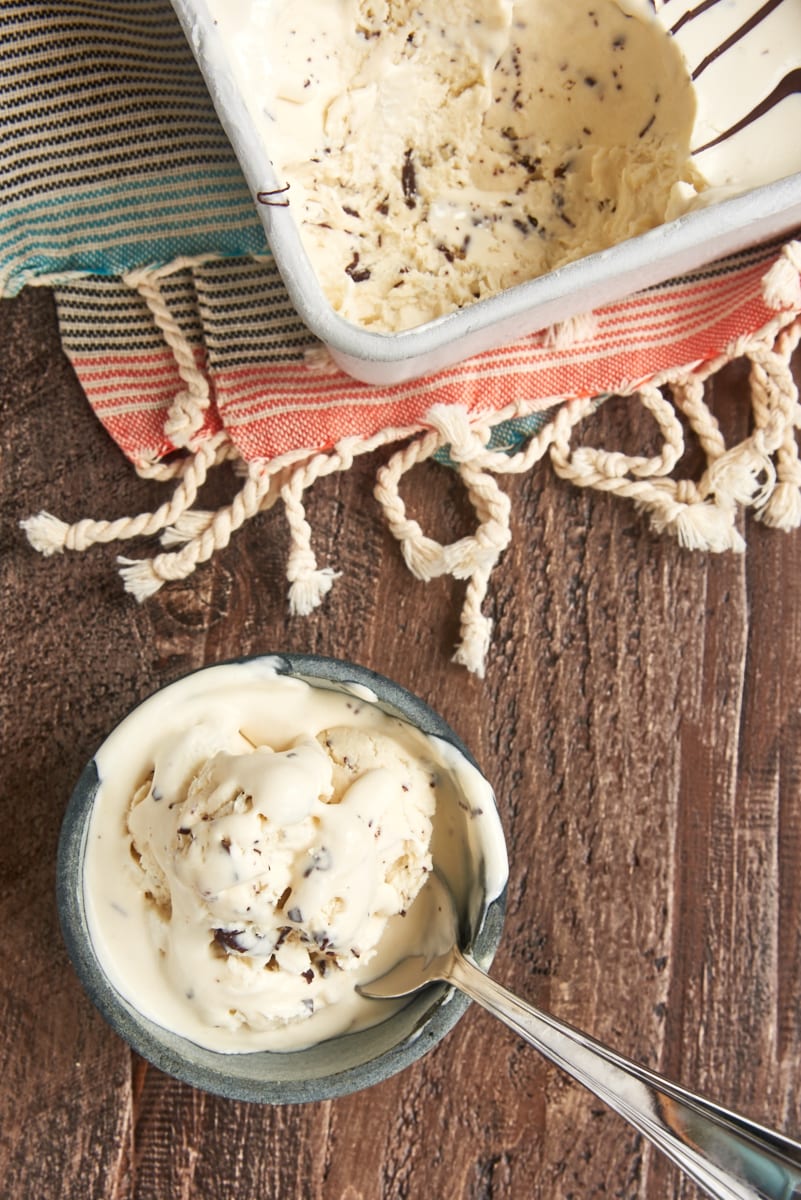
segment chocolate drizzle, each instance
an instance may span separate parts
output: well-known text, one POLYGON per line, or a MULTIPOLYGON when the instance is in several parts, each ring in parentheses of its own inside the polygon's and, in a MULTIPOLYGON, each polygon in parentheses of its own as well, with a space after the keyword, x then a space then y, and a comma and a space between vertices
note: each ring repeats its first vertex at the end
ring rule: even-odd
MULTIPOLYGON (((801 92, 801 68, 795 68, 786 74, 782 80, 743 117, 723 132, 704 144, 693 148, 692 154, 699 154, 732 138, 756 122, 790 95, 801 92)), ((757 10, 738 28, 707 54, 692 71, 691 79, 696 82, 706 69, 739 43, 781 5, 790 0, 765 0, 757 10)), ((688 24, 714 7, 721 0, 703 0, 686 11, 669 29, 670 35, 675 36, 688 24)), ((651 5, 655 11, 660 7, 668 9, 672 6, 668 3, 660 6, 653 0, 651 5)))
POLYGON ((688 10, 670 29, 669 31, 674 37, 683 26, 692 20, 717 4, 720 0, 703 0, 703 2, 695 8, 688 10))
MULTIPOLYGON (((784 0, 766 0, 765 4, 753 14, 744 24, 704 58, 700 64, 693 70, 692 77, 694 82, 705 69, 720 57, 729 49, 744 37, 773 11, 786 1, 784 0)), ((709 0, 701 8, 709 6, 709 0)))
POLYGON ((697 154, 716 146, 756 121, 766 113, 783 101, 787 96, 801 92, 801 68, 797 68, 787 74, 771 93, 744 117, 729 129, 692 152, 697 154))

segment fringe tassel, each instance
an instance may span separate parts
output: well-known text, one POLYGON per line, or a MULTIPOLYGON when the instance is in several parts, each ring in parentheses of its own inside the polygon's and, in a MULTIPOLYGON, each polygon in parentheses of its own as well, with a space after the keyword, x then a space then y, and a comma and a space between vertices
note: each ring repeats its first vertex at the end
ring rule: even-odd
POLYGON ((784 246, 781 255, 765 275, 762 285, 763 298, 769 307, 777 311, 791 309, 798 311, 801 307, 801 241, 792 241, 784 246))
POLYGON ((69 524, 44 511, 22 521, 21 526, 33 547, 46 556, 68 550, 84 551, 94 544, 154 535, 179 520, 193 504, 210 468, 218 462, 222 451, 227 453, 229 448, 227 434, 221 433, 200 444, 192 456, 183 460, 180 466, 180 480, 170 500, 154 511, 111 521, 86 519, 69 524))
POLYGON ((291 615, 307 616, 322 603, 339 574, 330 568, 319 569, 311 545, 311 528, 306 519, 302 498, 305 482, 303 468, 294 472, 289 482, 280 490, 290 531, 290 548, 286 572, 290 585, 288 598, 291 615))
MULTIPOLYGON (((141 560, 119 558, 125 589, 140 602, 155 594, 165 582, 183 579, 227 545, 234 531, 281 499, 291 535, 287 566, 290 613, 306 616, 323 602, 340 572, 317 564, 303 496, 320 476, 349 469, 355 456, 388 444, 401 445, 377 474, 375 495, 411 573, 423 582, 446 574, 466 582, 454 662, 483 677, 492 631, 492 619, 483 611, 492 572, 510 540, 510 503, 496 477, 526 472, 546 456, 561 479, 631 500, 657 534, 670 534, 686 550, 741 553, 746 545, 736 523, 740 510, 750 508, 766 526, 787 531, 801 526, 801 461, 796 434, 801 425, 801 408, 789 361, 801 338, 801 316, 776 317, 773 341, 753 339, 729 348, 728 354, 696 371, 666 372, 630 393, 650 414, 661 436, 661 447, 651 456, 628 455, 618 450, 574 445, 578 425, 595 412, 601 400, 590 397, 569 400, 517 451, 489 448, 492 425, 526 413, 524 408, 473 418, 463 406, 434 406, 421 429, 386 429, 369 439, 345 439, 328 453, 296 453, 271 462, 242 463, 227 435, 200 436, 211 394, 188 341, 172 319, 163 298, 159 272, 146 272, 130 280, 144 295, 175 354, 186 389, 176 400, 170 415, 170 438, 188 450, 179 462, 139 464, 139 474, 152 479, 177 480, 171 498, 153 512, 113 521, 82 520, 69 524, 44 511, 20 523, 33 547, 45 556, 106 542, 160 534, 163 552, 141 560), (475 533, 445 545, 428 536, 407 513, 399 488, 411 469, 446 447, 476 515, 475 533), (728 448, 704 396, 704 383, 726 362, 743 355, 749 359, 753 431, 741 444, 728 448), (242 476, 242 485, 230 504, 215 512, 193 507, 209 470, 227 459, 242 476), (672 478, 685 448, 681 415, 697 439, 707 463, 699 481, 672 478)), ((792 243, 764 279, 764 291, 776 308, 801 307, 801 243, 792 243)), ((551 330, 547 337, 581 337, 580 321, 570 328, 551 330)))
POLYGON ((195 349, 171 312, 164 296, 162 286, 164 279, 188 267, 194 267, 214 256, 179 258, 160 268, 143 268, 123 275, 123 281, 143 298, 166 342, 172 351, 180 376, 187 387, 175 397, 165 420, 164 434, 175 448, 194 448, 197 437, 201 434, 211 400, 210 384, 207 376, 197 362, 195 349))
POLYGON ((274 477, 266 470, 257 467, 252 469, 244 485, 231 503, 213 514, 210 522, 200 521, 201 531, 184 543, 180 549, 157 555, 151 559, 137 560, 119 558, 120 572, 126 591, 140 602, 155 594, 165 582, 187 579, 198 565, 209 560, 218 551, 228 545, 232 533, 253 516, 271 506, 278 497, 274 477))

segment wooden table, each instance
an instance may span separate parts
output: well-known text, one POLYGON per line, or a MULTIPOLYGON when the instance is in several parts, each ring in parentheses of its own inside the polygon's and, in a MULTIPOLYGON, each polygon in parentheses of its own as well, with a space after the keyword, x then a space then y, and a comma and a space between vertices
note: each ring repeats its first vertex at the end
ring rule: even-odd
MULTIPOLYGON (((286 615, 285 525, 277 511, 253 521, 214 562, 140 606, 123 593, 110 547, 44 560, 27 547, 17 521, 44 506, 66 517, 127 515, 161 502, 161 487, 137 480, 90 412, 59 346, 51 297, 33 290, 0 307, 3 480, 3 767, 0 1193, 11 1200, 256 1200, 412 1198, 693 1197, 698 1194, 611 1113, 475 1006, 443 1043, 411 1069, 370 1091, 331 1102, 273 1108, 226 1102, 169 1079, 130 1053, 85 999, 62 946, 54 900, 54 864, 60 822, 75 778, 109 727, 137 700, 187 669, 243 653, 287 649, 347 656, 395 678, 432 702, 470 746, 495 785, 512 858, 508 922, 493 974, 507 985, 631 1056, 764 1122, 801 1134, 801 535, 771 532, 747 518, 747 555, 694 555, 652 535, 628 503, 571 489, 544 467, 506 483, 514 510, 514 540, 495 573, 489 604, 496 631, 484 682, 449 663, 463 586, 448 579, 424 585, 411 579, 371 497, 376 459, 316 484, 308 504, 320 557, 343 572, 321 610, 306 619, 286 615)), ((456 536, 470 527, 459 485, 446 469, 430 464, 413 475, 414 511, 426 529, 456 536)), ((636 445, 649 431, 629 402, 611 401, 596 420, 603 443, 636 445)), ((747 432, 743 365, 735 363, 715 385, 715 406, 731 432, 747 432)))

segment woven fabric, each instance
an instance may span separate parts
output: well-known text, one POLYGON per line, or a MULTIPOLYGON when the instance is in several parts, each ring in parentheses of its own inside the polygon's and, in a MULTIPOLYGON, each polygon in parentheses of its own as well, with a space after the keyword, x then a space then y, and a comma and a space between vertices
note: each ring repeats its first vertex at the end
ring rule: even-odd
POLYGON ((265 238, 237 161, 215 115, 205 86, 168 0, 5 0, 0 7, 0 295, 14 295, 28 282, 64 280, 79 275, 120 275, 138 265, 168 263, 178 255, 265 253, 265 238))
MULTIPOLYGON (((166 309, 179 326, 208 382, 208 396, 193 442, 224 429, 243 460, 274 459, 292 452, 329 450, 344 438, 371 439, 387 428, 414 433, 426 424, 426 413, 436 405, 458 404, 472 417, 511 412, 516 416, 544 410, 566 400, 632 391, 661 372, 711 362, 739 340, 768 326, 778 315, 765 298, 762 278, 781 257, 781 243, 753 248, 605 308, 580 321, 525 338, 424 379, 385 387, 358 383, 337 368, 295 314, 272 260, 212 261, 167 277, 161 287, 166 309)), ((121 281, 85 279, 56 289, 63 343, 94 410, 125 454, 137 465, 148 464, 178 448, 166 433, 175 398, 184 388, 178 363, 142 293, 121 281)))

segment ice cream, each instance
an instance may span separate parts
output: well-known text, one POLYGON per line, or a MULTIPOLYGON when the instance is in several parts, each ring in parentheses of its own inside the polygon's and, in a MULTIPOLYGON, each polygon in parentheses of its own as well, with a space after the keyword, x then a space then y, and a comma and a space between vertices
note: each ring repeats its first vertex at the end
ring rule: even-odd
POLYGON ((250 744, 236 731, 202 724, 157 746, 152 779, 135 797, 128 823, 147 895, 154 907, 152 930, 173 986, 194 996, 198 1010, 210 1025, 243 1024, 255 1030, 301 1019, 316 1007, 336 1003, 352 985, 346 973, 371 960, 389 917, 408 911, 431 867, 430 842, 434 800, 431 774, 409 758, 392 738, 345 728, 326 730, 313 739, 303 737, 281 752, 250 744))
POLYGON ((379 333, 408 329, 642 233, 703 202, 709 183, 711 199, 787 173, 788 113, 776 91, 769 103, 773 124, 783 123, 784 137, 770 137, 771 153, 750 154, 747 164, 732 140, 736 132, 725 113, 766 117, 763 81, 780 71, 776 86, 797 96, 798 81, 781 67, 784 55, 798 55, 799 7, 796 0, 706 0, 596 0, 589 6, 558 0, 469 0, 457 6, 424 0, 207 0, 238 86, 274 165, 282 191, 267 188, 262 203, 289 205, 318 278, 333 308, 350 321, 379 333), (724 132, 724 143, 708 144, 724 132))
POLYGON ((654 18, 634 19, 614 0, 579 7, 560 0, 477 0, 454 8, 432 0, 416 5, 309 0, 300 23, 297 8, 276 0, 268 6, 216 2, 221 29, 280 177, 290 183, 287 195, 307 249, 333 307, 350 320, 377 330, 402 330, 485 297, 663 222, 676 184, 701 185, 689 157, 694 111, 694 93, 681 53, 654 18))
POLYGON ((801 171, 801 140, 795 134, 801 115, 801 5, 795 0, 713 0, 710 4, 693 0, 663 0, 654 4, 658 21, 678 46, 689 69, 698 104, 691 144, 693 158, 707 185, 700 199, 705 204, 801 171))
POLYGON ((465 812, 478 820, 492 794, 479 774, 456 752, 378 708, 367 695, 322 689, 282 674, 272 659, 214 669, 179 683, 145 702, 106 742, 97 757, 100 784, 87 845, 83 892, 93 944, 116 988, 151 1019, 210 1048, 231 1051, 298 1048, 387 1016, 355 993, 357 982, 374 976, 419 945, 423 907, 414 907, 436 857, 466 898, 475 836, 465 812))

